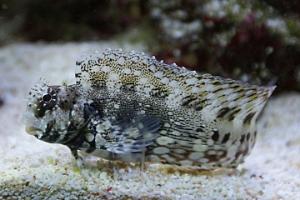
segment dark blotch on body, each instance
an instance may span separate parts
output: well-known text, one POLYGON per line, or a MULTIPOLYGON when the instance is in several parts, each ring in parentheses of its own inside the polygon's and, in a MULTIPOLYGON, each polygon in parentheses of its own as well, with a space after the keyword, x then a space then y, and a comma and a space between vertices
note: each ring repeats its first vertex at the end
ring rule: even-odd
POLYGON ((223 138, 222 143, 222 144, 226 143, 229 139, 230 137, 230 133, 226 133, 223 138))
POLYGON ((241 136, 240 143, 242 144, 243 143, 245 139, 245 135, 244 134, 241 136))
POLYGON ((199 106, 198 104, 195 108, 196 111, 201 111, 203 108, 203 106, 199 104, 199 106))
POLYGON ((242 109, 238 108, 236 109, 232 112, 231 113, 228 118, 229 121, 231 121, 235 118, 236 114, 238 114, 241 110, 242 109))
POLYGON ((204 132, 203 128, 199 127, 197 129, 196 127, 196 132, 204 132))
POLYGON ((243 124, 250 124, 251 121, 255 114, 256 113, 252 112, 248 114, 244 119, 243 124))
POLYGON ((231 109, 227 107, 220 109, 217 115, 217 118, 221 118, 225 116, 228 112, 230 112, 231 109))
POLYGON ((247 133, 246 139, 247 139, 248 142, 250 138, 250 133, 247 133))
POLYGON ((1 108, 4 104, 4 100, 1 96, 0 98, 0 106, 1 108))
POLYGON ((207 150, 209 151, 206 151, 204 157, 208 159, 210 163, 211 162, 216 162, 225 157, 227 153, 227 152, 223 150, 215 151, 217 152, 213 154, 208 152, 211 150, 207 150))
POLYGON ((190 96, 186 97, 183 101, 182 106, 186 106, 189 105, 189 104, 197 99, 197 97, 193 96, 190 96))
POLYGON ((219 133, 216 129, 215 131, 213 131, 212 139, 215 141, 218 141, 219 137, 219 133))

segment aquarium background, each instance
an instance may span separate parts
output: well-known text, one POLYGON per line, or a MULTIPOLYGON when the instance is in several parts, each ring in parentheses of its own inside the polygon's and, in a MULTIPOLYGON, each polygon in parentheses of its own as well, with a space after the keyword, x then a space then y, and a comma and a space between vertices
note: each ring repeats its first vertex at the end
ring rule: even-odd
POLYGON ((85 199, 242 199, 300 199, 300 93, 300 2, 296 0, 226 0, 180 0, 159 1, 155 0, 140 1, 136 0, 42 0, 0 0, 0 199, 16 198, 85 199), (236 79, 248 83, 267 86, 277 85, 275 92, 259 121, 258 139, 253 151, 237 171, 214 174, 196 174, 167 169, 159 165, 150 166, 147 171, 141 172, 137 169, 128 170, 120 169, 113 178, 106 167, 77 169, 73 167, 73 159, 68 149, 63 146, 43 143, 25 133, 23 117, 25 111, 27 92, 42 77, 46 78, 51 84, 74 83, 74 67, 77 58, 90 52, 103 51, 107 48, 122 48, 126 50, 143 51, 167 63, 174 63, 201 72, 236 79))
POLYGON ((201 1, 189 0, 174 0, 168 1, 150 0, 146 1, 128 0, 117 0, 107 1, 89 0, 85 1, 77 0, 68 0, 64 1, 50 0, 41 1, 37 0, 13 0, 7 1, 1 0, 0 26, 0 44, 6 44, 17 41, 40 42, 92 41, 113 39, 122 40, 128 40, 132 42, 142 42, 148 52, 169 63, 175 62, 180 65, 192 68, 198 71, 211 73, 261 85, 278 85, 276 92, 284 90, 300 90, 300 41, 300 25, 299 20, 300 2, 293 0, 284 1, 254 0, 247 1, 239 0, 205 0, 201 1))

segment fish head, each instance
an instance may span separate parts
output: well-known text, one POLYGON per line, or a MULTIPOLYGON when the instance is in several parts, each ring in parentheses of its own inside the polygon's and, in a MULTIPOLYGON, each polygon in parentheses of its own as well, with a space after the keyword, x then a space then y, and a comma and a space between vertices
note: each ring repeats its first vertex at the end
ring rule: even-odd
POLYGON ((78 95, 75 86, 71 86, 63 85, 60 86, 56 85, 50 86, 45 83, 38 83, 30 90, 25 117, 26 131, 37 138, 46 142, 53 143, 59 143, 64 144, 71 140, 76 136, 79 131, 82 126, 83 128, 84 120, 82 110, 77 102, 78 95))

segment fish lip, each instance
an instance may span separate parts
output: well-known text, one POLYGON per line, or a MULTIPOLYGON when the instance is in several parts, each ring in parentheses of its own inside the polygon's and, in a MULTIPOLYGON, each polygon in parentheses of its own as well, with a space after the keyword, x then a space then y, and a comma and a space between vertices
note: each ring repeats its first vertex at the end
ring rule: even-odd
POLYGON ((38 134, 43 131, 39 129, 32 126, 27 126, 26 128, 25 126, 25 131, 30 135, 37 137, 41 134, 38 134))

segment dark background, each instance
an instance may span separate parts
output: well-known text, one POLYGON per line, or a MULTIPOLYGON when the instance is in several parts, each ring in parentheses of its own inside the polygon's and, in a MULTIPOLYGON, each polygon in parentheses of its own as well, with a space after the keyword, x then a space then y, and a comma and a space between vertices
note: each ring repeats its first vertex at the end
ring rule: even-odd
POLYGON ((69 42, 92 41, 125 39, 130 42, 142 42, 151 54, 170 63, 175 62, 179 65, 185 66, 201 72, 206 72, 260 85, 278 85, 276 92, 287 91, 300 91, 300 2, 296 0, 288 0, 284 1, 278 0, 251 0, 247 1, 235 0, 222 1, 214 0, 197 1, 193 0, 174 0, 166 1, 150 0, 146 1, 130 0, 114 0, 110 1, 88 0, 0 0, 0 46, 18 42, 69 42))

